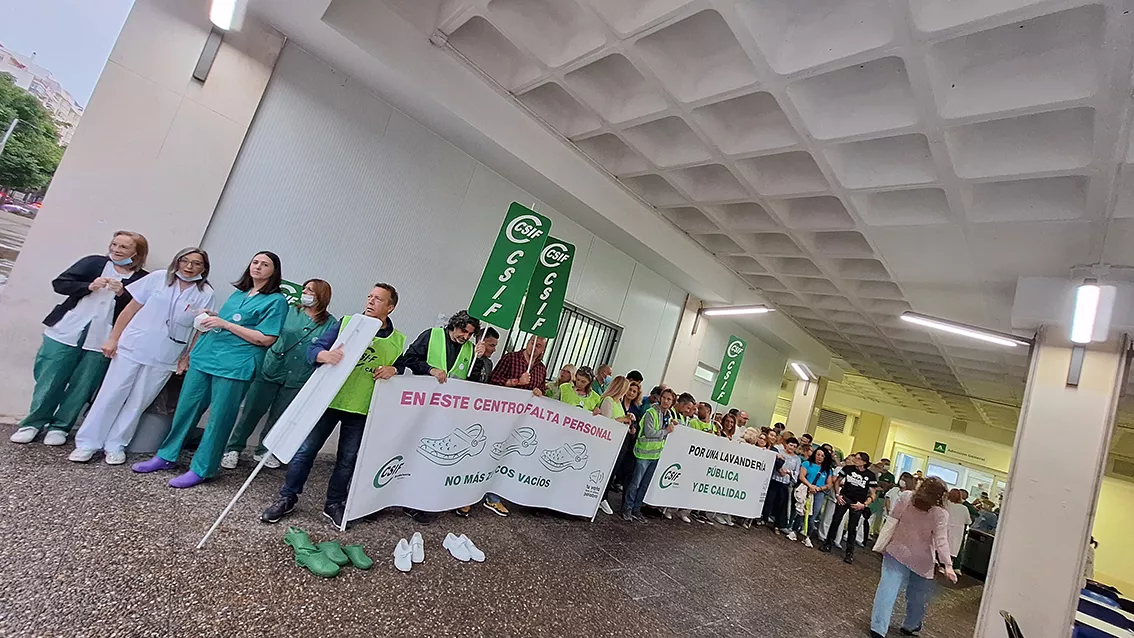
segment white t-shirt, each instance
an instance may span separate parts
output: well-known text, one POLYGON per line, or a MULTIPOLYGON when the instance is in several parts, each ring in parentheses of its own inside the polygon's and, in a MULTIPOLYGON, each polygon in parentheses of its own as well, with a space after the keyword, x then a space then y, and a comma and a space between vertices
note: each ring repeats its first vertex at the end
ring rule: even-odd
POLYGON ((205 309, 213 309, 214 290, 207 284, 202 291, 194 284, 182 290, 178 279, 171 285, 166 285, 167 272, 163 270, 152 273, 131 284, 127 289, 132 296, 142 307, 125 328, 119 340, 117 354, 140 364, 174 371, 178 359, 184 351, 194 331, 193 319, 205 309))
MULTIPOLYGON (((71 347, 80 345, 78 341, 84 329, 90 326, 82 348, 88 351, 100 351, 112 328, 116 294, 108 288, 104 287, 85 296, 53 326, 49 327, 45 330, 45 336, 71 347)), ((130 275, 120 273, 116 270, 112 262, 108 260, 100 276, 104 278, 112 278, 120 281, 130 275)))
POLYGON ((948 538, 951 555, 958 556, 961 547, 964 535, 965 527, 972 524, 970 513, 963 503, 954 503, 950 501, 946 501, 945 506, 949 516, 948 530, 948 538))

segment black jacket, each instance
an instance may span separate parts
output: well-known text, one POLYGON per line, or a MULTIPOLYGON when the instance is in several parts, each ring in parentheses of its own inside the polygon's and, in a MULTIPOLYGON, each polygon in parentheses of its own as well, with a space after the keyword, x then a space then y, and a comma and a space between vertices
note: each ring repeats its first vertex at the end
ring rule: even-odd
MULTIPOLYGON (((55 307, 43 321, 46 326, 53 326, 68 312, 76 306, 80 299, 90 294, 89 285, 100 276, 110 258, 105 255, 91 255, 81 259, 53 280, 52 287, 56 293, 68 297, 55 307)), ((112 322, 116 321, 119 315, 132 299, 128 292, 124 292, 116 298, 112 322)), ((143 268, 121 282, 126 286, 149 274, 143 268)))
MULTIPOLYGON (((419 336, 396 361, 394 365, 400 372, 407 367, 414 375, 428 375, 432 367, 427 360, 429 343, 432 329, 426 329, 419 336)), ((452 368, 463 345, 452 341, 446 332, 445 336, 446 352, 446 371, 452 368)))

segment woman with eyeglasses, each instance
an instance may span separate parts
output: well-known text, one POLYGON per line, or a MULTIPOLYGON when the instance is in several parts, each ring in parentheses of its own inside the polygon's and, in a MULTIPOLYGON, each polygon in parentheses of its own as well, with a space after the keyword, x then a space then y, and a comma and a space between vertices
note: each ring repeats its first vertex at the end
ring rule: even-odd
POLYGON ((23 444, 32 442, 41 430, 46 430, 43 440, 45 445, 62 446, 84 407, 101 384, 110 362, 100 350, 114 324, 131 299, 126 287, 148 274, 143 268, 148 254, 148 243, 143 235, 129 231, 118 231, 113 235, 107 253, 83 257, 52 281, 53 292, 66 297, 42 322, 47 326, 33 366, 35 386, 28 415, 9 439, 13 442, 23 444))
POLYGON ((166 270, 152 273, 128 286, 127 290, 133 298, 119 316, 100 351, 112 361, 97 396, 75 438, 76 449, 68 457, 73 462, 87 462, 100 451, 104 451, 106 464, 117 465, 125 463, 125 450, 133 436, 143 411, 152 403, 174 372, 183 373, 187 364, 187 345, 192 335, 194 318, 203 311, 212 309, 214 290, 208 282, 209 262, 207 253, 199 248, 191 247, 179 251, 166 270))
POLYGON ((281 467, 280 461, 266 451, 263 441, 277 420, 291 403, 315 369, 306 356, 308 347, 337 321, 327 310, 332 296, 332 289, 329 283, 320 279, 312 279, 305 282, 300 300, 287 315, 282 333, 266 354, 260 372, 252 383, 245 398, 243 410, 219 464, 226 469, 236 469, 240 453, 245 449, 248 438, 266 412, 268 417, 260 433, 253 459, 257 464, 267 455, 265 466, 273 469, 281 467))
POLYGON ((282 279, 280 258, 272 252, 262 251, 254 256, 239 280, 233 284, 236 290, 217 313, 195 319, 194 324, 203 333, 190 350, 188 367, 169 434, 153 459, 132 465, 134 472, 143 473, 175 469, 184 441, 207 409, 211 414, 188 471, 168 482, 173 488, 187 488, 199 485, 215 474, 221 456, 237 418, 240 405, 268 347, 273 345, 282 331, 288 311, 287 300, 279 290, 282 279))

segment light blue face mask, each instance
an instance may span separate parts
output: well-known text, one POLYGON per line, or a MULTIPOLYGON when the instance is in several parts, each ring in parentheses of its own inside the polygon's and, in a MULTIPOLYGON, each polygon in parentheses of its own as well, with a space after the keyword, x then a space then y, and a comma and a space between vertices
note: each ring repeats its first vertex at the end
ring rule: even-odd
POLYGON ((130 266, 133 262, 133 256, 119 260, 115 260, 111 257, 110 259, 113 264, 117 266, 130 266))
POLYGON ((604 380, 604 383, 608 385, 612 382, 613 378, 613 376, 611 375, 607 375, 604 380))
POLYGON ((181 281, 188 282, 195 282, 199 281, 203 278, 201 274, 196 275, 192 277, 188 277, 184 275, 178 270, 175 274, 181 281))

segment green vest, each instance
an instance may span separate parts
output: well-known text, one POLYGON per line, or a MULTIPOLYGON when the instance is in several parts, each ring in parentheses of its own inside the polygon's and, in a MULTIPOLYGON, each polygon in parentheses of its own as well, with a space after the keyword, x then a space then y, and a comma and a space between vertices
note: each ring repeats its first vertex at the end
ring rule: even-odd
POLYGON ((622 404, 621 401, 614 400, 612 397, 607 397, 601 400, 604 402, 610 400, 612 407, 612 413, 611 418, 618 420, 617 419, 625 417, 626 413, 622 404))
POLYGON ((559 391, 560 393, 559 400, 570 405, 580 407, 588 411, 592 411, 598 406, 602 399, 601 395, 591 390, 588 396, 582 398, 576 391, 573 384, 569 383, 561 384, 559 391))
POLYGON ((639 433, 633 449, 633 454, 636 458, 646 460, 655 460, 659 459, 665 443, 665 439, 655 440, 645 440, 642 435, 645 433, 645 415, 652 415, 654 424, 659 430, 664 431, 664 425, 657 407, 651 407, 645 412, 642 420, 644 424, 639 426, 639 433))
MULTIPOLYGON (((378 367, 392 365, 403 352, 405 340, 405 335, 394 329, 389 336, 383 338, 375 337, 361 357, 337 394, 330 404, 330 408, 357 414, 368 414, 375 381, 372 375, 378 367)), ((342 328, 346 328, 352 316, 346 316, 342 321, 342 328)))
MULTIPOLYGON (((433 328, 431 331, 426 360, 431 367, 446 370, 447 364, 447 344, 448 337, 444 328, 433 328)), ((467 378, 474 355, 474 345, 467 340, 462 346, 451 369, 447 370, 448 377, 462 379, 467 378)))
POLYGON ((698 430, 711 433, 715 431, 714 425, 710 422, 700 421, 697 417, 689 420, 688 426, 698 430))

